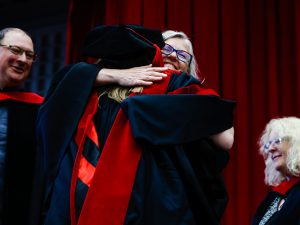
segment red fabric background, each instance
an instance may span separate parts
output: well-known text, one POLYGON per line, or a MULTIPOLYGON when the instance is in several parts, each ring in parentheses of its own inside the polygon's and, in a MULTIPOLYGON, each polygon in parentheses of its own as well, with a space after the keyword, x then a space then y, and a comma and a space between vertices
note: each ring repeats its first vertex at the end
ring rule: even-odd
POLYGON ((263 171, 264 167, 262 159, 257 152, 257 140, 264 126, 271 118, 279 116, 300 116, 300 76, 300 1, 294 0, 281 1, 277 0, 229 0, 225 1, 217 0, 78 0, 70 0, 67 46, 67 63, 75 62, 81 60, 80 51, 84 37, 89 30, 98 24, 114 24, 123 23, 140 24, 152 28, 181 30, 188 34, 194 45, 196 57, 202 73, 206 78, 206 85, 218 91, 223 97, 237 100, 235 123, 235 142, 234 147, 231 151, 231 160, 224 174, 229 193, 229 203, 222 221, 224 225, 235 225, 248 224, 257 206, 268 190, 263 181, 264 176, 263 171))

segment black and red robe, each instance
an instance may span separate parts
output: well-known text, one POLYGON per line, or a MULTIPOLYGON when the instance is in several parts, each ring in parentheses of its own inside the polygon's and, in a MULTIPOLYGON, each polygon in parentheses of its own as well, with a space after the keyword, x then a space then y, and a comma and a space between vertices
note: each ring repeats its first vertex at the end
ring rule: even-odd
MULTIPOLYGON (((39 114, 38 123, 38 138, 40 150, 40 174, 37 187, 36 209, 42 208, 42 217, 33 216, 34 221, 44 221, 45 225, 52 224, 69 225, 73 215, 77 224, 141 224, 165 224, 218 224, 227 201, 227 197, 220 174, 228 159, 228 153, 218 148, 209 140, 209 136, 223 131, 233 126, 232 112, 235 103, 220 99, 213 91, 203 89, 197 80, 187 75, 170 71, 166 81, 165 90, 159 90, 159 96, 155 92, 156 84, 143 91, 150 94, 130 97, 120 104, 104 96, 101 97, 92 120, 95 126, 99 151, 95 165, 95 176, 89 185, 79 180, 76 181, 76 191, 72 193, 72 173, 79 146, 76 140, 80 122, 88 107, 88 103, 94 90, 93 84, 99 70, 97 66, 84 63, 78 63, 59 72, 55 78, 39 114), (130 141, 129 151, 134 150, 132 155, 128 156, 126 149, 124 156, 126 161, 114 156, 114 151, 124 150, 130 141), (136 169, 128 170, 132 164, 136 164, 136 169), (132 162, 131 157, 139 159, 132 162), (37 194, 44 189, 46 193, 37 194), (40 205, 41 197, 45 201, 40 205), (115 197, 121 193, 121 198, 115 197), (123 121, 126 126, 120 125, 123 121), (131 182, 132 186, 128 193, 131 182)), ((84 148, 88 148, 89 143, 85 143, 84 148)))
POLYGON ((265 214, 268 210, 273 201, 278 197, 285 200, 282 205, 281 209, 274 213, 265 224, 268 225, 279 225, 283 224, 296 225, 300 224, 300 177, 296 177, 288 181, 284 181, 279 185, 273 188, 273 190, 268 193, 260 204, 256 211, 251 224, 255 225, 259 224, 265 214))
POLYGON ((18 224, 28 225, 28 219, 32 187, 36 154, 37 148, 36 150, 35 128, 38 110, 39 107, 43 100, 41 96, 30 92, 10 91, 0 91, 0 107, 8 111, 7 130, 7 142, 5 152, 4 186, 3 195, 3 210, 2 225, 18 224))

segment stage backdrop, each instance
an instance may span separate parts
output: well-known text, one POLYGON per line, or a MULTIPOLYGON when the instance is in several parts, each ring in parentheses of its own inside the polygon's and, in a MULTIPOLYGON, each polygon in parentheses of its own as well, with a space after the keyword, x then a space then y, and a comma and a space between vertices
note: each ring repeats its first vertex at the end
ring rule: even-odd
POLYGON ((263 162, 257 151, 257 140, 264 126, 271 118, 281 116, 300 116, 300 1, 296 0, 223 0, 96 0, 71 0, 69 15, 67 49, 67 63, 75 62, 80 60, 80 50, 85 35, 94 26, 102 24, 117 24, 122 23, 139 24, 151 28, 172 29, 186 32, 194 44, 195 52, 202 74, 206 79, 206 86, 211 87, 218 91, 223 97, 236 100, 237 106, 235 113, 235 142, 234 147, 231 151, 231 160, 224 174, 229 193, 229 203, 222 221, 223 225, 243 225, 248 224, 257 206, 268 190, 263 181, 263 162))

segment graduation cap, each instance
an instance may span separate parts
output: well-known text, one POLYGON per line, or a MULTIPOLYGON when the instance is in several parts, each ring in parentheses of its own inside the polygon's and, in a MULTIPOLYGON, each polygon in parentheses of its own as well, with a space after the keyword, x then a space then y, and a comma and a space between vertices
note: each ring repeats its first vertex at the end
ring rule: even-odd
POLYGON ((164 46, 164 41, 160 30, 150 29, 135 25, 103 25, 95 28, 89 32, 86 38, 83 51, 84 56, 97 58, 101 59, 101 65, 107 68, 126 68, 150 64, 155 56, 157 50, 154 44, 161 48, 164 46))

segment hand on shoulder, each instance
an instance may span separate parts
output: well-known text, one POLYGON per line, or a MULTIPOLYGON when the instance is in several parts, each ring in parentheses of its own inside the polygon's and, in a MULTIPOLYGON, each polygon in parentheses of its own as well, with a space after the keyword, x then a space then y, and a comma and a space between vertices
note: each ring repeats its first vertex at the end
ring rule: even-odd
POLYGON ((164 72, 169 68, 163 67, 154 67, 153 68, 151 64, 150 65, 135 67, 127 69, 110 69, 104 68, 100 70, 96 79, 95 84, 98 85, 116 84, 122 86, 126 87, 137 86, 148 86, 154 83, 154 82, 162 80, 163 78, 167 76, 164 72))

